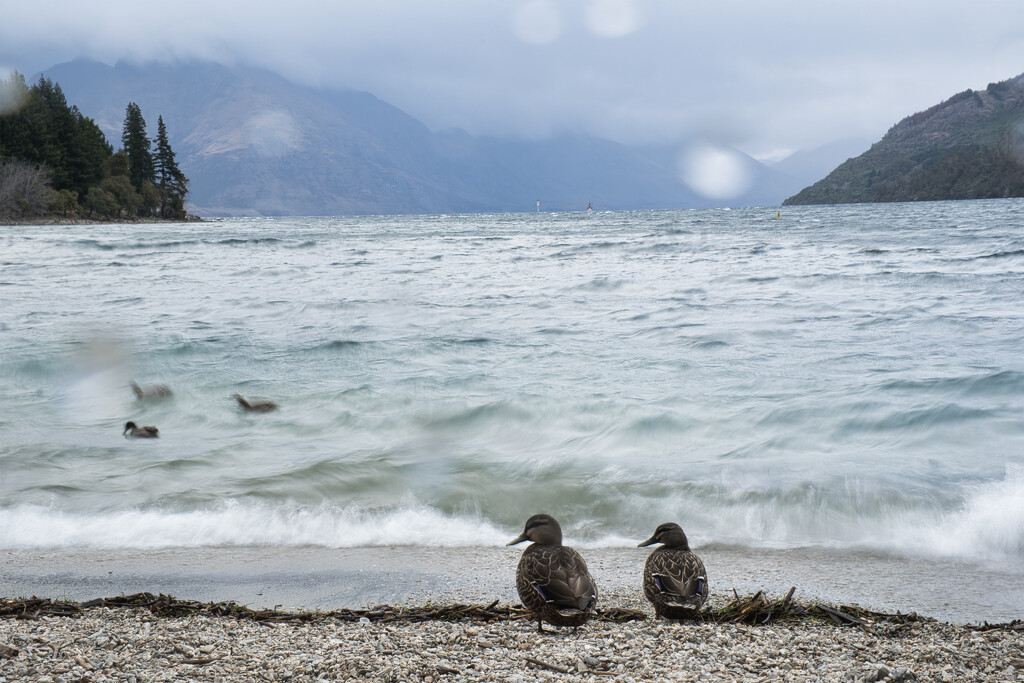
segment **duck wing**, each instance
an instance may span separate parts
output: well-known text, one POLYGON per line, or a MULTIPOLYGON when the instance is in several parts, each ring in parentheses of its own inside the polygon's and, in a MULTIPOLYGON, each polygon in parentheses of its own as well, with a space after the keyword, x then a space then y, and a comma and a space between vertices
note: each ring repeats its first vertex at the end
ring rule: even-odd
POLYGON ((694 553, 687 551, 674 551, 670 549, 659 549, 651 554, 647 563, 646 572, 657 593, 679 600, 706 599, 708 588, 705 568, 701 560, 694 553))
POLYGON ((525 564, 522 575, 548 605, 585 611, 593 608, 597 599, 597 589, 582 557, 574 549, 567 547, 549 547, 535 546, 533 552, 524 553, 523 560, 525 564))

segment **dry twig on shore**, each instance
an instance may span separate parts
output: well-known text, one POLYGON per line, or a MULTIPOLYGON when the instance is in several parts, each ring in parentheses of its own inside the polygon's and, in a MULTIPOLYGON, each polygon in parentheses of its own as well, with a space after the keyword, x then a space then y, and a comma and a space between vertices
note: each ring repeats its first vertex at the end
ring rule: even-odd
MULTIPOLYGON (((0 598, 0 617, 36 620, 43 616, 77 617, 86 610, 98 607, 142 608, 159 617, 174 617, 204 615, 254 621, 263 624, 297 624, 335 620, 349 622, 392 623, 411 623, 433 621, 472 621, 485 623, 529 619, 532 614, 520 605, 501 607, 496 600, 485 606, 461 604, 400 607, 381 605, 367 609, 343 609, 323 612, 255 610, 232 601, 212 603, 177 599, 171 596, 145 592, 131 595, 96 599, 81 603, 40 598, 18 599, 0 598)), ((803 603, 793 599, 795 586, 781 599, 770 599, 762 590, 746 598, 734 593, 734 599, 724 606, 694 611, 692 618, 694 622, 760 625, 779 622, 828 621, 840 627, 851 626, 871 631, 880 624, 897 626, 933 620, 916 614, 888 613, 868 610, 855 605, 828 605, 821 603, 803 603)), ((618 623, 647 619, 647 615, 639 610, 612 607, 597 610, 595 620, 618 623)), ((982 632, 1001 630, 1024 631, 1024 620, 999 624, 965 625, 969 629, 982 632)))
MULTIPOLYGON (((509 621, 529 618, 532 614, 520 606, 499 607, 497 600, 486 606, 458 604, 438 606, 429 604, 419 607, 396 607, 382 605, 367 609, 345 609, 322 612, 295 612, 272 610, 254 610, 231 601, 212 603, 177 599, 171 596, 146 592, 125 596, 95 599, 80 604, 57 600, 35 598, 18 600, 0 599, 0 617, 36 619, 42 616, 78 616, 84 610, 99 607, 144 608, 159 617, 177 617, 201 614, 250 620, 265 624, 306 623, 332 619, 349 622, 367 621, 377 623, 469 620, 482 622, 509 621)), ((596 620, 620 623, 647 618, 643 612, 621 608, 611 608, 606 610, 598 610, 596 620)))
POLYGON ((794 585, 782 600, 771 600, 761 590, 751 597, 741 598, 734 592, 735 599, 720 609, 708 609, 695 614, 693 620, 718 623, 743 623, 752 625, 803 620, 830 620, 837 626, 855 626, 869 631, 879 623, 902 625, 925 620, 915 613, 903 614, 898 612, 894 614, 868 610, 855 605, 845 605, 831 606, 820 603, 804 604, 792 599, 796 589, 794 585))

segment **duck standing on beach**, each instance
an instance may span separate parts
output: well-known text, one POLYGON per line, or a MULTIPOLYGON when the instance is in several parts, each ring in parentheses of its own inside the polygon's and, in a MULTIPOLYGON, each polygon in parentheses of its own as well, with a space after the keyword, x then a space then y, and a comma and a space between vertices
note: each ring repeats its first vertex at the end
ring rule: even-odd
POLYGON ((523 533, 506 545, 511 546, 527 540, 534 541, 522 554, 516 572, 517 591, 524 606, 536 614, 538 621, 538 631, 544 633, 543 620, 555 626, 571 626, 575 628, 585 623, 594 613, 597 600, 597 589, 584 561, 577 551, 562 544, 562 533, 559 523, 548 514, 537 514, 528 519, 523 533))
POLYGON ((277 404, 271 401, 256 401, 250 402, 240 395, 236 393, 234 397, 244 412, 268 412, 276 410, 278 408, 277 404))
POLYGON ((125 425, 123 435, 127 438, 158 438, 159 434, 159 430, 153 426, 145 426, 139 427, 132 421, 128 421, 125 425))
POLYGON ((172 395, 170 388, 161 384, 144 387, 146 388, 141 387, 133 381, 129 383, 138 401, 146 400, 163 399, 172 395))
POLYGON ((678 524, 669 522, 659 525, 652 537, 637 546, 642 548, 659 542, 662 546, 652 551, 646 562, 643 577, 643 587, 646 598, 654 605, 658 617, 670 619, 690 618, 707 600, 709 589, 705 567, 699 557, 690 550, 686 535, 678 524))

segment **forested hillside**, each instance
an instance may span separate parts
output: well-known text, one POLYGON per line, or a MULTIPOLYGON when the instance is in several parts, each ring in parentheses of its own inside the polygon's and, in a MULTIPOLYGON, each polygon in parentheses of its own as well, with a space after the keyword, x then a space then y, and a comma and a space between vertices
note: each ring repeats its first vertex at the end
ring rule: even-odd
POLYGON ((138 106, 132 102, 127 105, 122 138, 123 148, 115 152, 96 123, 67 102, 60 85, 44 77, 29 87, 21 74, 15 73, 10 79, 0 80, 0 219, 8 222, 46 217, 116 219, 155 217, 180 220, 186 218, 184 202, 188 192, 188 180, 178 167, 162 118, 158 118, 158 134, 153 141, 147 137, 145 121, 138 106))
POLYGON ((1024 74, 1013 79, 991 84, 983 91, 966 90, 937 105, 903 119, 865 153, 842 164, 825 178, 786 200, 783 204, 820 204, 994 198, 1024 196, 1024 74))

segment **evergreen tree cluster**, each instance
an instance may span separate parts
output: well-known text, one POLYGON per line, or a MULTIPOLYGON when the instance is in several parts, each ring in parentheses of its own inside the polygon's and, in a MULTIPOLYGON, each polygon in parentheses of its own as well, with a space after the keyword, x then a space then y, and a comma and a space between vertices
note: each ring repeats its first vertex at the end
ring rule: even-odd
POLYGON ((188 180, 178 167, 162 117, 158 119, 157 137, 151 141, 146 135, 146 124, 139 106, 133 102, 127 105, 122 136, 122 148, 115 153, 96 123, 81 113, 76 106, 69 106, 59 85, 44 77, 29 87, 20 73, 6 80, 0 79, 0 220, 53 215, 95 217, 107 219, 155 216, 178 220, 187 218, 184 204, 188 191, 188 180))

